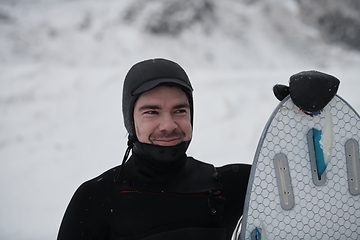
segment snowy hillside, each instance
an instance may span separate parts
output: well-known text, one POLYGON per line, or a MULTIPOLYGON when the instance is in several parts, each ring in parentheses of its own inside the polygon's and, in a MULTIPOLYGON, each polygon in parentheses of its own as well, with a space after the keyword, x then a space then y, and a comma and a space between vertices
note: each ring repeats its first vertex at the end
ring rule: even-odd
MULTIPOLYGON (((341 12, 349 16, 356 15, 356 20, 343 20, 347 25, 334 26, 330 13, 334 12, 333 8, 339 5, 336 1, 327 8, 303 0, 301 6, 294 0, 288 1, 274 0, 270 1, 252 0, 239 1, 235 0, 218 1, 206 0, 188 0, 180 1, 146 0, 120 1, 110 0, 102 1, 90 0, 86 1, 50 0, 2 0, 0 10, 1 41, 0 58, 1 63, 43 63, 64 64, 70 66, 86 65, 109 66, 129 65, 139 59, 148 58, 158 55, 170 56, 195 68, 211 66, 237 68, 290 67, 288 66, 311 67, 315 66, 326 67, 353 66, 359 62, 359 47, 356 53, 341 43, 341 38, 345 42, 352 42, 351 37, 359 39, 360 34, 357 5, 342 4, 341 12), (329 37, 321 38, 331 30, 333 38, 339 38, 339 42, 329 43, 329 37), (337 33, 338 28, 342 28, 344 33, 337 33), (324 13, 328 9, 329 14, 324 13)), ((337 20, 345 18, 337 16, 337 20)), ((358 47, 352 44, 353 48, 358 47)))
POLYGON ((264 1, 260 0, 185 1, 137 0, 86 0, 0 0, 0 190, 1 194, 0 215, 0 240, 44 240, 55 239, 62 216, 73 193, 81 183, 120 163, 126 147, 126 133, 122 122, 121 103, 122 81, 128 69, 136 62, 147 58, 162 57, 172 59, 184 67, 193 83, 195 100, 194 138, 188 151, 189 155, 218 166, 234 162, 251 163, 262 130, 270 114, 278 102, 270 91, 275 83, 286 83, 292 74, 305 70, 315 69, 334 75, 341 80, 339 94, 360 111, 360 100, 358 95, 360 68, 360 52, 352 37, 357 35, 358 16, 352 12, 356 9, 356 1, 343 1, 344 5, 338 5, 336 0, 321 8, 311 8, 311 1, 281 0, 264 1), (343 17, 344 27, 351 26, 350 30, 339 34, 339 27, 329 20, 334 15, 343 17), (333 28, 333 38, 328 30, 333 28))

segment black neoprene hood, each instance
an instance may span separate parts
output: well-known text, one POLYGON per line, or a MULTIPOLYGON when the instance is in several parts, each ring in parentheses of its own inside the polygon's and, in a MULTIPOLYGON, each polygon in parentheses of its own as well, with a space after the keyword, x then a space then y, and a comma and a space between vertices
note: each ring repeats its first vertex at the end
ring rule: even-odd
POLYGON ((180 87, 187 95, 189 100, 191 115, 191 123, 193 123, 193 100, 192 93, 193 89, 186 73, 182 67, 173 61, 157 58, 159 59, 151 59, 140 62, 132 66, 128 72, 125 78, 123 87, 122 104, 124 123, 130 137, 135 138, 136 136, 134 126, 133 113, 135 102, 141 94, 154 88, 161 85, 174 85, 180 87))

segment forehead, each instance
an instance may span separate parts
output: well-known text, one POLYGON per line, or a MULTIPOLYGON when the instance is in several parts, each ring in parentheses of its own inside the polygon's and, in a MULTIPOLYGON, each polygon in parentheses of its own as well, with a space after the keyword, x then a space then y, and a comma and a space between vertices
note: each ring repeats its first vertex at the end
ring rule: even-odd
POLYGON ((186 93, 180 88, 175 86, 159 86, 141 94, 137 100, 135 104, 136 105, 140 103, 145 103, 147 104, 151 102, 162 102, 166 103, 163 101, 170 102, 175 102, 177 101, 188 102, 188 97, 186 93))

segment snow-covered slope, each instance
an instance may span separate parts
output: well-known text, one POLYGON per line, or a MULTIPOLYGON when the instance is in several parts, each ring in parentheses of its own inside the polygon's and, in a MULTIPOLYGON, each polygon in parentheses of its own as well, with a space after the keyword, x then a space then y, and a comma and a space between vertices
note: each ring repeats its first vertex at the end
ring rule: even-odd
POLYGON ((126 133, 122 123, 121 104, 122 81, 128 69, 136 62, 147 58, 164 57, 177 61, 187 70, 194 86, 195 108, 194 138, 188 151, 189 155, 218 166, 234 162, 251 163, 258 139, 267 119, 278 102, 272 94, 271 89, 276 82, 286 84, 291 74, 304 70, 317 69, 334 75, 341 80, 339 93, 360 112, 360 101, 358 96, 360 56, 359 52, 340 42, 329 42, 313 21, 304 21, 304 6, 299 6, 297 1, 226 0, 218 1, 180 1, 110 0, 101 1, 59 0, 0 0, 0 189, 1 193, 0 216, 0 240, 46 240, 55 238, 63 213, 75 189, 83 182, 120 163, 126 146, 126 133))
POLYGON ((302 67, 332 67, 355 66, 359 61, 359 51, 355 52, 339 43, 336 45, 325 42, 322 37, 324 32, 317 22, 326 15, 320 11, 333 8, 319 8, 316 3, 299 4, 296 0, 284 1, 277 0, 269 1, 246 1, 226 0, 222 1, 200 0, 168 1, 160 0, 146 1, 142 0, 126 1, 107 0, 103 1, 90 0, 86 1, 26 0, 6 1, 0 5, 0 25, 1 29, 0 56, 1 63, 16 63, 43 62, 75 66, 82 65, 109 66, 128 65, 140 59, 156 56, 169 56, 196 68, 209 66, 239 68, 266 68, 295 66, 302 67), (308 9, 319 9, 312 12, 308 9))

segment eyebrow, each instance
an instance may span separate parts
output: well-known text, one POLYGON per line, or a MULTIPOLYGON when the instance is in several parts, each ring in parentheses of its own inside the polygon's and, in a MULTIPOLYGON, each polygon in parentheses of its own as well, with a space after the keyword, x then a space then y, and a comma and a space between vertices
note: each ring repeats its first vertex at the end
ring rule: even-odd
MULTIPOLYGON (((139 109, 138 107, 138 111, 141 111, 149 109, 155 110, 158 109, 162 109, 159 106, 155 105, 145 105, 141 106, 139 109)), ((176 105, 172 108, 175 109, 186 108, 190 108, 190 105, 187 103, 184 103, 176 105)))
POLYGON ((144 105, 139 108, 137 109, 140 111, 150 109, 159 109, 161 108, 155 105, 144 105))

